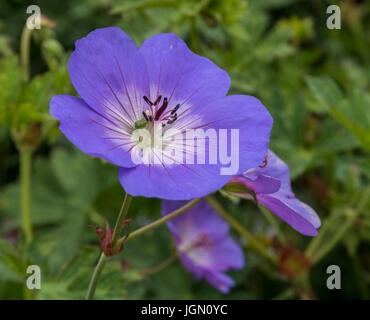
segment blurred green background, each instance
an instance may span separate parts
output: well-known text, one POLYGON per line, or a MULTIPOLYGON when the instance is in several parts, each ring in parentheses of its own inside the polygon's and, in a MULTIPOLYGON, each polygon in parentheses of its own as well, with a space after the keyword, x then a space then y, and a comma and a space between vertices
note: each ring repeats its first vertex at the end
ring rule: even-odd
MULTIPOLYGON (((276 0, 131 0, 29 1, 1 0, 0 18, 0 299, 83 299, 100 251, 96 234, 88 225, 105 226, 105 218, 113 225, 124 195, 117 178, 117 168, 103 161, 84 155, 60 134, 56 122, 48 113, 50 98, 56 94, 76 94, 70 82, 67 70, 68 58, 74 47, 74 42, 96 28, 119 25, 139 46, 147 37, 164 32, 175 32, 198 54, 208 57, 230 74, 232 93, 255 95, 262 101, 274 118, 270 147, 290 166, 296 196, 316 210, 323 223, 316 238, 303 237, 272 214, 248 201, 238 201, 221 193, 217 196, 227 210, 278 257, 278 265, 272 264, 250 248, 245 240, 233 232, 244 248, 246 266, 242 271, 229 272, 237 284, 228 295, 222 295, 203 281, 196 283, 178 260, 157 273, 155 268, 173 254, 173 246, 168 229, 163 227, 129 242, 123 252, 108 263, 98 286, 96 298, 137 299, 370 299, 370 156, 370 1, 276 0), (40 30, 32 32, 30 50, 30 77, 25 76, 27 68, 20 51, 21 38, 27 16, 26 9, 31 4, 39 5, 43 15, 50 19, 40 30), (33 238, 27 247, 21 227, 21 187, 19 171, 21 165, 31 164, 31 214, 33 238), (42 272, 41 290, 30 291, 25 289, 26 267, 31 264, 40 265, 42 272), (342 290, 328 290, 326 268, 333 263, 341 268, 342 290), (329 30, 326 26, 327 8, 332 3, 341 7, 341 30, 329 30), (24 150, 33 150, 30 160, 24 150)), ((129 213, 133 219, 132 228, 137 228, 160 217, 160 202, 156 199, 135 198, 129 213)))

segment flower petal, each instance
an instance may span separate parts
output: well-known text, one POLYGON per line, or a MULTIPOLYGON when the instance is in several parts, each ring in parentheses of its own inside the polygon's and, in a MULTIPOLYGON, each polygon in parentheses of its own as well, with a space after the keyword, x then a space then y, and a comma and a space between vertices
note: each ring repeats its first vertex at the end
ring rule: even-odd
POLYGON ((244 256, 243 251, 238 243, 230 237, 221 240, 211 248, 210 257, 211 255, 212 261, 210 266, 213 270, 224 271, 230 269, 239 269, 244 267, 244 256))
POLYGON ((147 69, 145 61, 135 44, 126 33, 116 27, 108 27, 110 28, 97 29, 75 43, 76 48, 70 58, 68 68, 72 83, 79 94, 88 105, 100 113, 104 112, 112 116, 118 113, 128 122, 133 124, 135 120, 142 117, 141 113, 145 104, 142 97, 148 93, 148 84, 147 69))
POLYGON ((67 95, 57 95, 52 98, 50 102, 50 112, 53 117, 59 119, 60 123, 59 127, 62 132, 77 148, 90 155, 104 159, 119 166, 131 167, 135 165, 131 162, 131 156, 128 150, 129 146, 128 141, 120 130, 112 121, 101 115, 89 107, 82 99, 67 95))
MULTIPOLYGON (((277 179, 281 181, 281 185, 280 188, 285 192, 292 193, 290 178, 289 168, 286 163, 276 156, 276 154, 269 149, 268 156, 267 165, 264 167, 258 166, 252 170, 248 171, 243 175, 254 180, 256 176, 257 177, 263 175, 272 177, 277 179)), ((262 193, 267 193, 266 191, 262 193)))
POLYGON ((225 294, 229 292, 231 286, 232 288, 235 284, 234 280, 226 274, 220 272, 204 271, 204 276, 206 279, 210 284, 221 292, 225 294))
POLYGON ((319 217, 315 211, 309 206, 303 202, 296 198, 290 198, 285 200, 286 204, 292 208, 298 213, 312 223, 312 224, 316 229, 320 227, 321 225, 321 221, 319 217))
POLYGON ((220 175, 219 169, 215 165, 211 166, 203 165, 183 165, 177 164, 170 167, 165 164, 161 165, 139 165, 133 168, 119 168, 119 180, 125 191, 133 196, 153 197, 170 200, 188 200, 201 197, 207 195, 220 188, 227 183, 229 176, 220 175))
POLYGON ((180 251, 179 254, 179 255, 181 262, 185 267, 188 270, 192 273, 196 280, 200 280, 202 278, 203 274, 203 269, 198 266, 190 259, 186 253, 180 251))
MULTIPOLYGON (((201 201, 185 213, 169 221, 167 224, 172 232, 180 236, 181 239, 187 238, 188 239, 194 239, 199 234, 208 234, 211 240, 216 242, 226 237, 229 230, 229 225, 223 218, 213 210, 207 202, 201 201)), ((162 209, 162 214, 166 215, 186 204, 186 201, 177 201, 163 200, 161 205, 162 209)))
MULTIPOLYGON (((196 111, 202 119, 203 123, 201 127, 204 131, 211 128, 217 130, 220 137, 220 130, 227 129, 230 137, 230 130, 238 130, 239 134, 239 151, 237 159, 239 164, 238 172, 232 174, 242 173, 261 164, 268 152, 268 148, 273 119, 262 103, 257 99, 251 96, 243 95, 231 95, 211 102, 205 106, 196 111)), ((227 154, 231 155, 231 145, 230 141, 225 141, 219 138, 219 152, 227 149, 227 154)))
POLYGON ((231 286, 232 288, 235 284, 233 279, 227 275, 223 273, 218 271, 210 270, 198 266, 194 264, 192 260, 188 258, 186 254, 180 252, 180 259, 182 263, 186 268, 189 271, 193 274, 194 278, 198 281, 203 278, 216 289, 225 294, 229 292, 231 286))
POLYGON ((247 187, 249 189, 257 193, 269 194, 277 192, 280 188, 280 184, 281 184, 280 180, 276 178, 264 175, 262 175, 258 176, 255 180, 250 179, 243 175, 233 177, 230 181, 232 183, 241 183, 247 187))
MULTIPOLYGON (((263 105, 255 98, 248 96, 229 96, 217 100, 201 108, 206 114, 201 114, 203 123, 198 129, 207 130, 212 129, 216 136, 208 141, 205 148, 205 159, 209 159, 208 154, 211 150, 216 152, 215 164, 206 161, 204 164, 200 163, 198 154, 190 152, 184 148, 186 154, 183 158, 184 161, 175 161, 171 164, 138 165, 137 167, 130 169, 121 168, 119 172, 120 181, 125 190, 134 196, 155 197, 172 200, 186 200, 204 196, 220 188, 228 182, 231 176, 245 171, 261 164, 268 151, 269 136, 272 125, 272 118, 263 105), (239 136, 238 142, 232 135, 231 129, 236 129, 239 136), (221 162, 220 156, 226 154, 230 157, 229 162, 225 161, 221 162), (226 140, 221 138, 221 129, 227 133, 226 140), (194 164, 188 164, 189 155, 193 156, 194 164), (236 143, 233 147, 231 141, 236 143)), ((188 137, 181 134, 177 138, 183 137, 184 144, 189 143, 188 137)), ((184 130, 194 128, 188 123, 183 123, 184 130)))
POLYGON ((146 40, 140 48, 140 51, 146 59, 149 68, 150 88, 150 96, 153 102, 158 95, 169 98, 169 104, 174 106, 180 103, 182 109, 190 106, 197 105, 205 101, 226 95, 230 86, 230 79, 227 73, 218 67, 208 59, 197 55, 191 52, 183 40, 178 37, 174 34, 158 34, 146 40))
MULTIPOLYGON (((230 286, 234 284, 233 280, 221 272, 231 269, 241 269, 244 265, 244 257, 242 249, 232 238, 228 236, 229 226, 227 222, 206 202, 202 201, 190 209, 185 213, 171 220, 167 224, 176 240, 176 245, 181 261, 184 265, 194 276, 198 280, 204 278, 213 286, 225 293, 229 291, 230 286)), ((184 205, 185 201, 165 201, 162 201, 162 213, 166 215, 184 205)))
POLYGON ((278 193, 271 195, 267 195, 261 194, 257 195, 258 201, 274 213, 291 226, 296 230, 301 233, 308 236, 316 236, 318 232, 317 232, 316 228, 318 228, 320 224, 319 221, 320 221, 316 214, 311 208, 306 205, 302 206, 302 203, 297 199, 288 199, 287 197, 283 197, 278 193), (307 210, 308 207, 311 210, 307 210))

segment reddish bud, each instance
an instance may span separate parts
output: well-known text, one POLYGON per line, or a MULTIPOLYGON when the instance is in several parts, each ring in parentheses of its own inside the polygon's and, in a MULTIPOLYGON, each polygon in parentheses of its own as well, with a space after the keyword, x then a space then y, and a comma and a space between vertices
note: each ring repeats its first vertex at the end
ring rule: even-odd
POLYGON ((289 278, 295 278, 307 272, 311 267, 311 262, 306 255, 302 252, 290 242, 282 245, 275 238, 274 246, 278 256, 278 266, 281 273, 289 278))
POLYGON ((93 228, 94 228, 100 240, 100 245, 101 249, 107 257, 108 256, 112 256, 117 254, 123 250, 125 240, 126 240, 130 233, 129 223, 131 222, 131 219, 127 219, 122 223, 122 227, 128 226, 128 231, 121 245, 117 248, 113 249, 112 240, 114 232, 114 229, 110 230, 110 227, 108 222, 106 222, 106 231, 105 231, 101 228, 93 226, 89 226, 93 228))
POLYGON ((46 26, 51 28, 55 28, 57 25, 57 23, 46 16, 42 14, 40 16, 41 20, 41 24, 42 26, 46 26))

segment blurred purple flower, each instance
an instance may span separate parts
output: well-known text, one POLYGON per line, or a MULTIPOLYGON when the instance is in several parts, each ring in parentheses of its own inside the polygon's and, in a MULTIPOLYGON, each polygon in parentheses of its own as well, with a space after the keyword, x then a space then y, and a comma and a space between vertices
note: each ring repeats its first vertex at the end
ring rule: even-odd
MULTIPOLYGON (((223 293, 227 293, 234 282, 231 278, 224 273, 229 269, 241 269, 244 265, 244 259, 243 252, 239 245, 228 235, 229 231, 229 224, 204 201, 202 201, 185 213, 169 221, 167 224, 174 238, 179 256, 185 267, 194 275, 197 280, 204 278, 213 286, 223 293)), ((182 201, 162 201, 162 211, 164 215, 168 214, 186 203, 182 201)))
MULTIPOLYGON (((131 157, 132 152, 138 144, 132 138, 134 130, 146 126, 152 130, 155 124, 163 129, 163 135, 169 128, 178 130, 182 133, 189 129, 239 129, 239 173, 256 166, 260 163, 267 152, 272 119, 265 107, 256 98, 249 96, 226 96, 230 85, 229 75, 206 58, 197 55, 190 51, 184 42, 174 34, 160 34, 146 40, 139 49, 125 32, 115 27, 94 30, 88 36, 77 41, 75 50, 70 57, 68 68, 71 81, 81 98, 65 95, 54 96, 50 103, 50 114, 60 120, 60 129, 71 142, 85 153, 102 158, 120 167, 119 172, 119 179, 126 192, 134 196, 156 197, 174 200, 182 200, 196 198, 211 193, 226 184, 230 176, 220 174, 221 163, 218 156, 216 164, 178 164, 165 149, 176 146, 173 141, 163 148, 157 148, 151 144, 145 147, 149 153, 149 163, 135 164, 131 157), (174 162, 171 164, 164 163, 166 159, 174 162), (153 159, 159 159, 159 164, 154 163, 153 159)), ((190 156, 189 152, 184 149, 184 156, 190 156)))
POLYGON ((236 176, 231 179, 228 187, 232 188, 233 184, 241 183, 253 193, 233 193, 238 196, 256 200, 273 212, 295 229, 304 235, 313 236, 317 235, 317 230, 321 224, 319 217, 313 209, 296 198, 292 190, 290 180, 290 175, 288 166, 270 150, 263 165, 247 171, 242 175, 236 176))

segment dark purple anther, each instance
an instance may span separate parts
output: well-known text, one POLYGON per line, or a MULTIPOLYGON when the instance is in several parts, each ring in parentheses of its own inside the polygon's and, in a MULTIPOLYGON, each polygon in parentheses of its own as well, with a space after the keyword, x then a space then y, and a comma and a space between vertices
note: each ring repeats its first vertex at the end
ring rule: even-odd
POLYGON ((168 105, 168 99, 165 97, 163 101, 163 104, 162 105, 158 110, 155 116, 155 120, 157 121, 166 109, 168 105))
POLYGON ((158 97, 155 101, 154 104, 155 106, 160 103, 160 101, 162 97, 161 95, 159 96, 158 97))
POLYGON ((180 105, 181 104, 177 104, 175 108, 172 110, 170 114, 172 115, 173 114, 179 109, 180 105))
POLYGON ((154 104, 145 96, 143 96, 144 101, 149 105, 151 106, 154 104))

